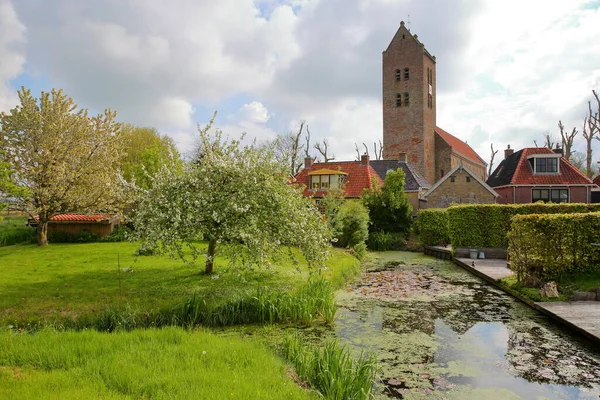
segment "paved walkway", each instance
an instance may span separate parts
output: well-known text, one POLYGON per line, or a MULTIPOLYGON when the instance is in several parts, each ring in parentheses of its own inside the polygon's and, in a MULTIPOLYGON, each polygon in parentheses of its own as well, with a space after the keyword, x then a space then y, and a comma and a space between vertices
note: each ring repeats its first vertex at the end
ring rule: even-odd
POLYGON ((523 297, 519 294, 507 289, 499 283, 500 279, 512 275, 513 271, 508 268, 506 260, 484 259, 455 258, 454 260, 457 264, 501 289, 506 291, 547 316, 564 324, 595 342, 600 344, 600 301, 555 302, 534 302, 523 297))

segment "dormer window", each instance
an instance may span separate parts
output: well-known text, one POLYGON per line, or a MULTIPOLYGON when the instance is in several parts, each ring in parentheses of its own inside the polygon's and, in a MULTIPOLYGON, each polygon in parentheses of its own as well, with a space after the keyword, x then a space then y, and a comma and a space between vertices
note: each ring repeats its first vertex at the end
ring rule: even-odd
POLYGON ((400 69, 396 69, 395 74, 395 80, 397 81, 401 81, 401 71, 400 69))
POLYGON ((332 170, 328 169, 323 169, 315 171, 309 173, 310 183, 309 188, 314 191, 323 190, 334 189, 338 189, 342 188, 347 173, 332 170))
POLYGON ((560 173, 560 155, 553 153, 549 153, 547 154, 537 154, 531 155, 527 157, 534 174, 556 174, 560 173))
POLYGON ((409 68, 404 68, 404 80, 409 80, 409 68))

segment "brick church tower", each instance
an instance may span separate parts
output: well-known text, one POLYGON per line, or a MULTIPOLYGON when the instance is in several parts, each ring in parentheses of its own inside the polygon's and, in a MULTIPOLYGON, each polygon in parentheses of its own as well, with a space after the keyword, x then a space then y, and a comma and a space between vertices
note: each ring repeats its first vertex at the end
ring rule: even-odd
POLYGON ((406 153, 406 160, 429 182, 433 184, 436 180, 435 150, 436 110, 436 63, 435 59, 418 40, 416 35, 412 35, 401 21, 400 27, 386 50, 382 53, 383 65, 383 158, 388 159, 398 159, 402 153, 406 153))

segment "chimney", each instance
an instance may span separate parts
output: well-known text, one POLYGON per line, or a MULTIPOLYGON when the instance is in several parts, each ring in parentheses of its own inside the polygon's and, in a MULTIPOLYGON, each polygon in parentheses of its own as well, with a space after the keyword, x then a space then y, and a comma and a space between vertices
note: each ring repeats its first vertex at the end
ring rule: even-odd
POLYGON ((562 157, 564 153, 563 154, 563 149, 561 146, 560 148, 558 144, 556 144, 556 148, 553 151, 555 152, 553 153, 560 154, 562 157))
POLYGON ((304 167, 307 169, 312 167, 314 160, 313 158, 309 157, 305 157, 304 162, 304 167))
POLYGON ((505 156, 505 159, 514 153, 514 150, 510 148, 510 145, 508 145, 504 152, 505 156))
POLYGON ((400 152, 399 154, 399 158, 397 159, 401 162, 405 162, 406 164, 407 160, 407 153, 405 152, 400 152))
POLYGON ((361 156, 361 166, 369 166, 370 156, 366 153, 361 156))

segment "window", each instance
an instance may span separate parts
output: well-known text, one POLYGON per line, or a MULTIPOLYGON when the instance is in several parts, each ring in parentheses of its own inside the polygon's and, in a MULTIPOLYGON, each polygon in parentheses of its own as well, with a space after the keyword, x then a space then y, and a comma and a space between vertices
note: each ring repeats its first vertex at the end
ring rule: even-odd
POLYGON ((454 183, 455 181, 455 176, 451 176, 450 178, 450 182, 454 183))
POLYGON ((404 92, 404 105, 408 107, 410 104, 409 98, 409 94, 408 92, 404 92))
POLYGON ((310 188, 313 190, 326 190, 330 188, 341 188, 344 180, 344 175, 311 175, 310 178, 310 188))
POLYGON ((402 103, 402 96, 399 92, 396 96, 396 107, 401 107, 402 103))
POLYGON ((535 173, 558 173, 558 164, 559 158, 536 158, 532 160, 534 160, 535 170, 534 168, 535 173))
POLYGON ((395 80, 397 81, 401 81, 401 73, 400 69, 396 69, 395 74, 395 80))
POLYGON ((568 189, 532 189, 532 202, 540 201, 558 203, 569 203, 569 196, 568 189))
POLYGON ((466 182, 471 182, 471 177, 469 176, 466 177, 466 182))
POLYGON ((404 68, 404 80, 409 80, 409 68, 404 68))

